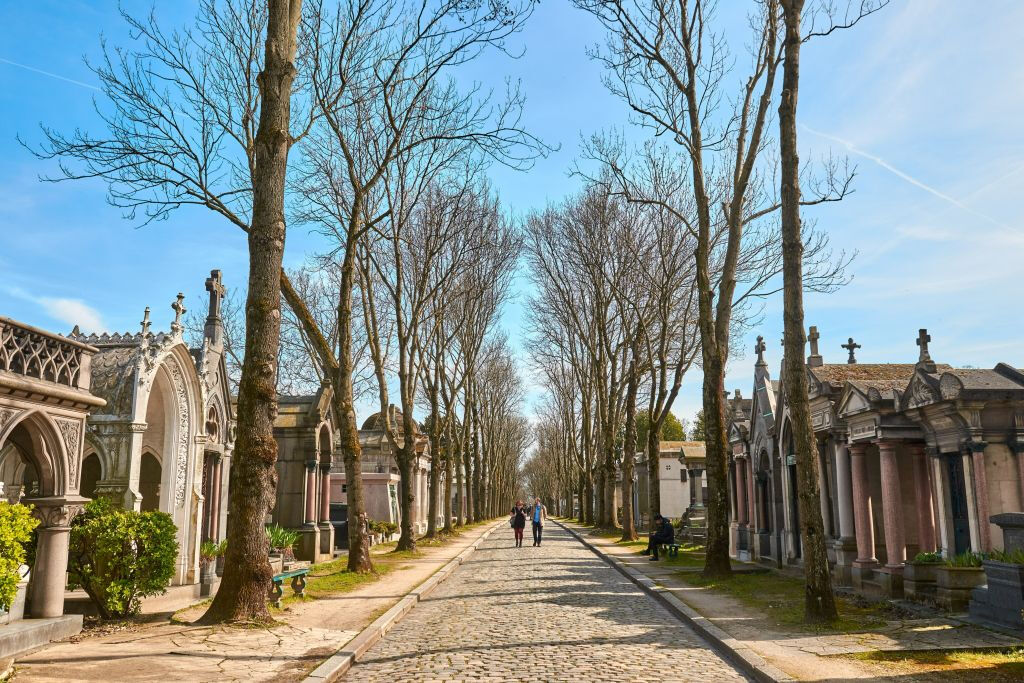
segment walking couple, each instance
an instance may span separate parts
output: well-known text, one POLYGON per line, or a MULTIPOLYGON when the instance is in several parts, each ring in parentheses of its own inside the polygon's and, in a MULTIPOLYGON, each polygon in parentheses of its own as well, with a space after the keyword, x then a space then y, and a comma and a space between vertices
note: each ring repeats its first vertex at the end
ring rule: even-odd
POLYGON ((528 516, 531 520, 535 547, 541 545, 543 527, 546 521, 546 508, 538 497, 533 505, 527 509, 522 500, 517 500, 510 516, 510 525, 514 531, 516 547, 522 547, 524 530, 528 516))

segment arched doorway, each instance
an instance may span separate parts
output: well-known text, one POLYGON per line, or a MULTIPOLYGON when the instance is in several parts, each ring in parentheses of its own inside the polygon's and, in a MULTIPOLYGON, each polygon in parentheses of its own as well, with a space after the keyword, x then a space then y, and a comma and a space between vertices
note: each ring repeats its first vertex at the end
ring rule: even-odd
POLYGON ((160 462, 153 453, 146 451, 142 455, 140 466, 139 490, 142 497, 141 506, 141 511, 160 510, 160 504, 162 469, 160 462))
POLYGON ((40 496, 39 473, 34 461, 34 446, 30 433, 24 424, 19 424, 10 433, 0 451, 0 497, 10 503, 19 503, 23 498, 40 496))
POLYGON ((81 495, 88 498, 95 498, 95 494, 98 482, 102 479, 102 468, 100 460, 97 454, 93 453, 85 457, 82 463, 82 468, 80 490, 81 495))

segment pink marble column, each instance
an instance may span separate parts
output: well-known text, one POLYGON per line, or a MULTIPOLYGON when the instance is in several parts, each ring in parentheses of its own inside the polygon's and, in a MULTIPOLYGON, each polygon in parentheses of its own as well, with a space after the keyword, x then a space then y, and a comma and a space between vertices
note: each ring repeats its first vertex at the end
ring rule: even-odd
POLYGON ((320 477, 321 487, 321 499, 320 516, 319 521, 322 523, 330 523, 330 509, 331 497, 330 486, 331 484, 330 465, 321 465, 321 473, 320 477))
POLYGON ((306 480, 305 523, 308 525, 315 525, 317 512, 316 503, 317 483, 316 462, 309 462, 306 466, 306 480))
POLYGON ((985 470, 984 443, 971 443, 972 459, 979 533, 982 552, 989 552, 991 548, 987 479, 985 470))
MULTIPOLYGON (((746 470, 745 459, 737 459, 736 476, 736 487, 738 524, 743 525, 748 524, 748 507, 746 501, 746 470)), ((697 482, 698 487, 700 482, 697 482)))
POLYGON ((898 463, 896 456, 896 443, 879 439, 877 443, 880 455, 883 505, 883 520, 887 554, 886 567, 900 567, 906 562, 906 554, 902 499, 898 463))
POLYGON ((222 477, 222 459, 218 456, 214 456, 210 469, 210 489, 211 499, 209 503, 210 512, 209 523, 209 537, 216 542, 219 540, 219 528, 220 508, 222 477))
POLYGON ((918 544, 921 552, 932 552, 936 550, 935 530, 933 512, 932 493, 927 460, 924 450, 924 444, 918 443, 908 444, 913 462, 916 497, 918 536, 918 544))
POLYGON ((849 450, 851 458, 851 473, 855 530, 857 549, 857 557, 855 564, 863 566, 877 565, 877 560, 874 555, 874 542, 870 491, 867 473, 866 450, 868 444, 856 443, 849 446, 849 450))

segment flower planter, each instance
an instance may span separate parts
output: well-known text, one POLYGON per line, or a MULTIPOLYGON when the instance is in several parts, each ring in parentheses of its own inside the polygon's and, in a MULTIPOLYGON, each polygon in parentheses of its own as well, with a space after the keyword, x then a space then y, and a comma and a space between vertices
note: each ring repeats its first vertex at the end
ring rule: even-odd
POLYGON ((966 610, 970 601, 972 589, 985 584, 985 570, 981 567, 955 567, 939 565, 936 569, 936 603, 947 611, 961 612, 966 610))
POLYGON ((941 565, 935 562, 927 563, 916 563, 910 562, 905 565, 903 578, 904 582, 904 593, 907 598, 921 602, 934 601, 937 587, 937 570, 941 565))
POLYGON ((275 575, 282 573, 283 569, 283 558, 281 554, 277 553, 271 553, 269 557, 269 561, 271 565, 272 571, 275 575))
POLYGON ((219 577, 223 576, 224 566, 225 562, 225 558, 223 554, 217 556, 215 570, 217 576, 219 577))
POLYGON ((972 614, 1001 625, 1019 629, 1024 628, 1024 619, 1021 614, 1024 609, 1024 565, 991 560, 987 560, 982 564, 987 581, 987 589, 976 592, 970 606, 972 614))

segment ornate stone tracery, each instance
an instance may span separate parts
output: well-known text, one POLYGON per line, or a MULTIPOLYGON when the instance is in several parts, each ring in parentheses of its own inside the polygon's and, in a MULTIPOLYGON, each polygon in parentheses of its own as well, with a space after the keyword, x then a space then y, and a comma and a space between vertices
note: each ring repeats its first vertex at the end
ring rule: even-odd
POLYGON ((54 418, 60 431, 65 446, 67 457, 69 483, 77 488, 78 466, 80 461, 81 449, 82 426, 80 421, 63 418, 54 418))

